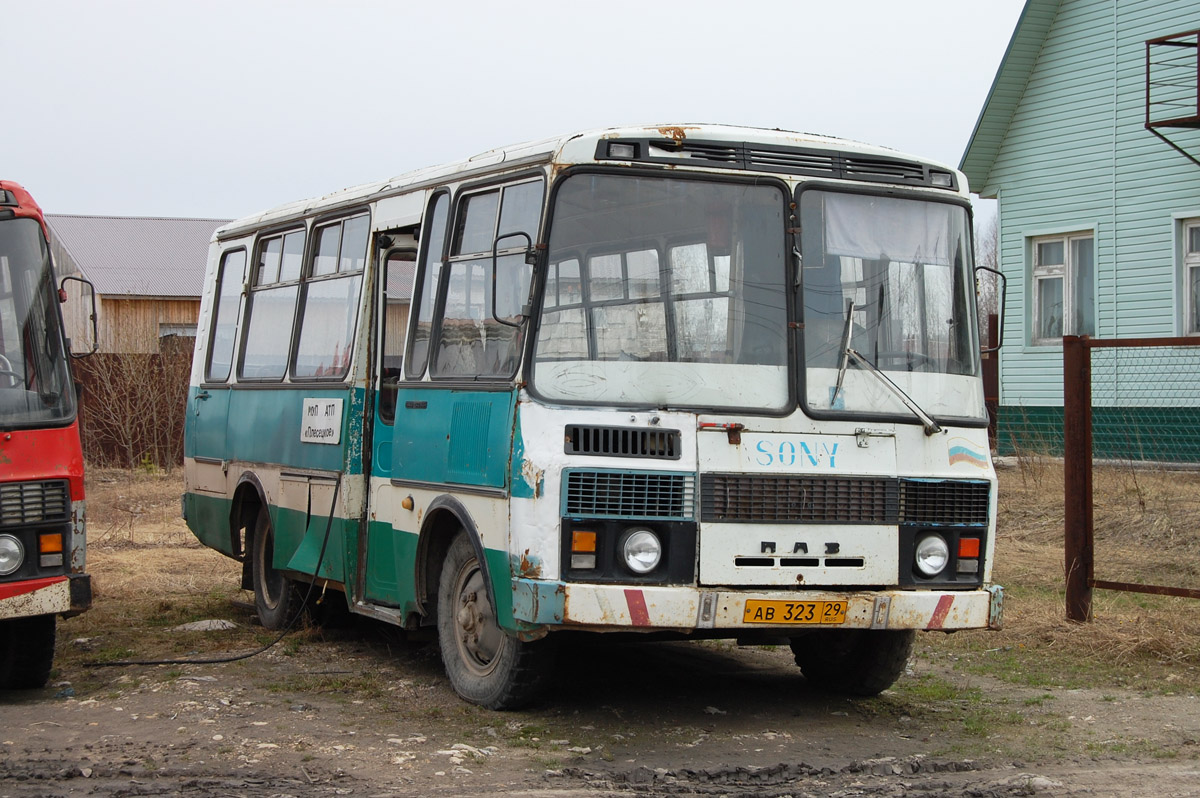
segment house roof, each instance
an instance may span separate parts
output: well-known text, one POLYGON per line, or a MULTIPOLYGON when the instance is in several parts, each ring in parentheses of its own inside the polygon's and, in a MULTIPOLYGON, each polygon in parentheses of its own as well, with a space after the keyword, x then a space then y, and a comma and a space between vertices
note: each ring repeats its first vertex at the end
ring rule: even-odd
POLYGON ((167 297, 200 297, 202 290, 209 244, 214 230, 229 221, 222 219, 204 219, 56 215, 46 215, 60 271, 65 274, 77 270, 93 283, 98 294, 167 297))
POLYGON ((1061 0, 1027 0, 961 161, 959 168, 966 174, 969 184, 977 191, 984 190, 1013 116, 1022 98, 1044 42, 1060 6, 1061 0))

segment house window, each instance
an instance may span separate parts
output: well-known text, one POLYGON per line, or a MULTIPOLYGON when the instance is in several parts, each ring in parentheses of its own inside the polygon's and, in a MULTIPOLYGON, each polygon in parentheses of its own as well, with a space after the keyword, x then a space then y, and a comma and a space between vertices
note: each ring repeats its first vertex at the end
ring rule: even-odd
POLYGON ((1074 234, 1033 239, 1033 343, 1054 344, 1064 335, 1095 335, 1095 274, 1094 237, 1090 234, 1074 234))
POLYGON ((1189 219, 1183 223, 1184 265, 1185 295, 1187 304, 1186 313, 1187 326, 1186 331, 1189 335, 1200 334, 1200 219, 1189 219))

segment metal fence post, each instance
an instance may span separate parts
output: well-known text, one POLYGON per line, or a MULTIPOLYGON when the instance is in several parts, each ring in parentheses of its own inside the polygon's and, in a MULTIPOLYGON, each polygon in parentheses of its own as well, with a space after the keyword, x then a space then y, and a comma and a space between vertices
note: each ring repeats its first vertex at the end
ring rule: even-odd
POLYGON ((1064 500, 1066 592, 1066 615, 1068 620, 1082 622, 1090 620, 1092 607, 1093 541, 1091 378, 1090 350, 1085 337, 1063 336, 1064 409, 1064 500))

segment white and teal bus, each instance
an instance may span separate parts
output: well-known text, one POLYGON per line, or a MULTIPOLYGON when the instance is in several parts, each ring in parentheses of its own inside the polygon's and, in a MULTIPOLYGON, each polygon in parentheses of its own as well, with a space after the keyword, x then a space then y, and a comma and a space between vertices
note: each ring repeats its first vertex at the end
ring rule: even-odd
POLYGON ((462 698, 490 708, 516 708, 536 695, 563 632, 641 633, 647 638, 733 638, 749 643, 787 641, 809 682, 846 693, 877 694, 901 675, 916 631, 998 627, 1003 592, 991 583, 997 489, 987 438, 967 185, 955 169, 850 141, 771 130, 699 125, 607 129, 510 147, 247 217, 217 230, 212 242, 189 394, 184 504, 187 523, 203 543, 239 561, 263 625, 280 629, 303 609, 303 587, 335 595, 352 611, 412 630, 436 630, 449 679, 462 698))

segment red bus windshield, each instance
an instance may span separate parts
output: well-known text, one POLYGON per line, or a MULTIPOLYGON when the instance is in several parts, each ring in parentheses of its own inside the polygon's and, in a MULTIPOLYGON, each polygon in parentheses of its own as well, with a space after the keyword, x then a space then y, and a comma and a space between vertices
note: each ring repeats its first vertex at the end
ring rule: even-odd
POLYGON ((0 220, 0 429, 36 426, 69 422, 75 415, 75 398, 68 372, 67 359, 57 308, 58 297, 48 246, 37 219, 18 217, 0 220))

